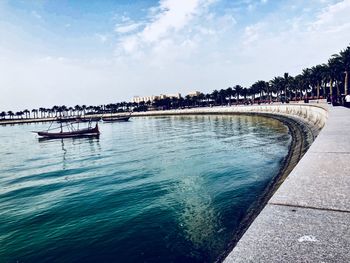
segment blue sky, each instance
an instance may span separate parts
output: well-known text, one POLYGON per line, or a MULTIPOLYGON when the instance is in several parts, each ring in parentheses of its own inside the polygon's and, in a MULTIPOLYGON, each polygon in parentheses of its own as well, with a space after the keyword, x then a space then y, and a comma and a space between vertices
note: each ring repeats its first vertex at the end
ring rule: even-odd
POLYGON ((298 74, 303 68, 325 62, 329 56, 346 47, 350 41, 350 21, 348 17, 350 10, 350 0, 239 0, 235 1, 213 0, 162 0, 158 1, 92 0, 0 0, 0 106, 0 110, 18 109, 58 105, 101 104, 131 99, 135 95, 147 95, 179 92, 183 94, 195 90, 206 92, 239 84, 248 86, 260 79, 267 80, 284 73, 298 74))

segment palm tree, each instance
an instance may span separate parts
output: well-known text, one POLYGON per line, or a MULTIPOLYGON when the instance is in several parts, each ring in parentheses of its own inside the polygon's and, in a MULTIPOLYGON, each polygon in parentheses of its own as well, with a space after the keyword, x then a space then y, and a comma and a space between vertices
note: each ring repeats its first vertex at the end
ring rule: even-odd
POLYGON ((350 46, 348 46, 348 47, 340 52, 340 58, 343 68, 345 74, 344 85, 344 94, 347 95, 348 93, 349 71, 350 73, 350 46))
MULTIPOLYGON (((294 100, 297 101, 298 97, 298 88, 299 90, 299 96, 300 100, 303 96, 302 93, 302 91, 308 91, 309 87, 309 78, 308 73, 304 74, 300 74, 294 77, 292 81, 290 83, 290 87, 294 92, 294 100)), ((306 71, 308 72, 308 70, 306 71)))
POLYGON ((337 55, 332 55, 332 56, 328 61, 328 71, 330 82, 330 94, 332 98, 333 92, 333 88, 334 82, 336 83, 337 91, 337 95, 339 95, 339 89, 338 82, 337 80, 339 79, 342 69, 341 60, 339 56, 337 55))
POLYGON ((82 105, 81 108, 83 112, 84 117, 85 115, 87 106, 86 105, 82 105))
MULTIPOLYGON (((76 111, 76 115, 79 116, 80 115, 80 111, 82 110, 80 106, 79 105, 75 105, 74 110, 76 111)), ((106 109, 107 107, 108 106, 110 105, 106 105, 106 109)))
POLYGON ((287 92, 289 88, 289 86, 293 78, 289 75, 290 74, 286 72, 285 74, 284 72, 284 96, 286 100, 288 96, 287 97, 287 92))
POLYGON ((68 110, 67 106, 63 105, 59 108, 61 108, 61 112, 62 111, 64 116, 67 115, 68 115, 68 110))
POLYGON ((36 118, 38 118, 38 110, 36 109, 32 109, 31 112, 33 113, 33 117, 36 118))
POLYGON ((247 88, 243 88, 241 92, 241 94, 244 98, 244 103, 246 103, 246 98, 248 94, 248 89, 247 88))
POLYGON ((208 94, 205 94, 205 98, 207 101, 207 107, 209 104, 209 102, 211 98, 211 96, 208 92, 208 94))
POLYGON ((7 114, 10 118, 11 119, 13 119, 14 113, 12 111, 8 111, 7 114))
POLYGON ((230 87, 229 86, 226 90, 226 93, 229 99, 229 104, 231 107, 231 99, 234 93, 232 88, 230 87))
POLYGON ((270 85, 273 92, 274 91, 279 99, 280 100, 281 100, 281 96, 280 96, 284 88, 284 78, 280 77, 275 77, 270 81, 270 85))
POLYGON ((236 93, 236 104, 240 103, 239 102, 239 96, 243 88, 242 86, 238 85, 237 84, 234 88, 234 92, 236 93))
POLYGON ((322 64, 320 70, 321 68, 321 72, 322 84, 321 84, 323 92, 323 97, 325 97, 330 93, 328 92, 327 91, 327 86, 330 81, 329 72, 329 66, 326 64, 322 64))
POLYGON ((68 111, 70 116, 73 116, 74 110, 74 108, 72 107, 68 107, 68 111))
POLYGON ((5 119, 6 115, 7 115, 5 111, 3 111, 0 113, 0 117, 3 119, 5 119))
POLYGON ((254 89, 257 94, 259 94, 259 102, 261 102, 263 96, 263 92, 267 90, 267 87, 268 83, 262 80, 257 81, 255 84, 252 85, 254 85, 254 89))
POLYGON ((259 93, 259 91, 258 82, 255 82, 249 89, 250 97, 251 95, 254 103, 255 101, 255 95, 259 93))
POLYGON ((171 97, 170 100, 170 108, 174 109, 177 108, 178 108, 178 104, 179 104, 178 98, 174 97, 171 97))
POLYGON ((28 114, 30 119, 30 111, 27 109, 26 108, 23 112, 25 115, 26 120, 28 118, 28 114))
POLYGON ((315 82, 312 77, 312 70, 309 68, 305 68, 307 69, 303 69, 302 74, 301 76, 298 75, 297 83, 301 86, 299 86, 300 89, 304 89, 308 90, 310 85, 311 85, 311 96, 315 95, 313 93, 315 82))
POLYGON ((214 102, 214 106, 217 102, 219 97, 219 92, 216 90, 214 90, 211 94, 211 98, 212 98, 214 102))
POLYGON ((204 103, 203 102, 205 98, 205 95, 203 93, 199 93, 199 95, 197 96, 200 106, 203 106, 204 103))
POLYGON ((41 117, 42 119, 43 117, 44 112, 45 114, 45 108, 41 107, 40 106, 39 110, 41 117))
POLYGON ((316 85, 316 96, 318 100, 320 97, 320 88, 322 84, 322 76, 323 66, 321 65, 317 65, 311 68, 311 81, 313 85, 316 85))
POLYGON ((17 116, 17 119, 21 118, 22 120, 23 116, 23 111, 18 111, 18 113, 17 111, 15 115, 17 116))
POLYGON ((227 94, 226 91, 227 90, 222 89, 219 91, 219 95, 218 93, 220 100, 222 106, 224 103, 225 103, 227 94))

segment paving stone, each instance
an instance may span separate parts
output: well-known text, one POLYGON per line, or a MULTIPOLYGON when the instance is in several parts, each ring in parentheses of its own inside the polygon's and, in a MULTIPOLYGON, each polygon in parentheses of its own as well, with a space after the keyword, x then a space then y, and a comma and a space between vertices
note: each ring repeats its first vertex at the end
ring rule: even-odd
POLYGON ((348 210, 350 213, 350 154, 318 153, 307 152, 303 159, 298 164, 292 172, 287 178, 275 194, 269 201, 273 203, 277 203, 300 206, 307 206, 328 209, 348 210))
POLYGON ((239 262, 270 262, 349 262, 350 256, 350 230, 349 226, 350 218, 350 213, 327 211, 313 209, 297 208, 283 206, 267 205, 248 230, 232 252, 229 255, 224 262, 228 263, 239 262))

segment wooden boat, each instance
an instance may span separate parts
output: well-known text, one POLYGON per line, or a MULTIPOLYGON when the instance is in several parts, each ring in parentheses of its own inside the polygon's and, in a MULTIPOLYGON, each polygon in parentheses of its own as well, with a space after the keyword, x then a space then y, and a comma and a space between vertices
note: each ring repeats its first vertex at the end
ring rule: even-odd
POLYGON ((96 121, 97 122, 101 120, 101 117, 88 117, 84 116, 86 117, 80 117, 76 118, 76 121, 81 122, 90 122, 94 121, 94 122, 96 121))
POLYGON ((106 117, 102 117, 102 120, 105 122, 126 122, 130 119, 130 115, 128 116, 116 116, 106 117))
POLYGON ((75 121, 77 119, 74 117, 58 117, 56 120, 57 122, 62 123, 75 121))
POLYGON ((99 136, 100 134, 99 128, 97 122, 94 128, 89 125, 87 128, 81 129, 74 129, 71 123, 70 130, 66 131, 63 131, 63 127, 61 123, 60 131, 56 132, 50 132, 50 129, 46 131, 38 131, 33 133, 36 133, 43 138, 57 139, 62 138, 83 137, 88 137, 99 136))

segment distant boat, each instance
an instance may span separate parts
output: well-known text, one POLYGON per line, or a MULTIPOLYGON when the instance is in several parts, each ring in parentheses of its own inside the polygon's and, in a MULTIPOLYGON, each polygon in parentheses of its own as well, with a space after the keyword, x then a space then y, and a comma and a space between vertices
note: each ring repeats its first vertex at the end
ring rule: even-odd
POLYGON ((34 133, 37 133, 41 138, 54 139, 66 138, 79 137, 95 137, 100 135, 98 124, 96 123, 95 127, 91 127, 90 123, 87 128, 79 129, 74 127, 72 123, 69 124, 64 127, 67 127, 68 131, 63 131, 64 125, 63 127, 61 122, 61 126, 59 128, 51 129, 50 128, 46 131, 34 131, 34 133), (59 129, 61 130, 54 132, 50 132, 50 130, 56 130, 59 129))
POLYGON ((121 116, 123 115, 118 116, 102 117, 102 120, 105 122, 125 122, 129 121, 129 120, 131 116, 131 114, 127 116, 121 116))
POLYGON ((81 122, 93 122, 91 121, 95 122, 95 121, 97 122, 101 120, 101 117, 88 117, 84 116, 86 117, 78 117, 77 116, 76 121, 81 122))
POLYGON ((60 123, 65 122, 71 122, 76 120, 76 118, 74 117, 59 117, 55 119, 57 120, 56 121, 60 123))

